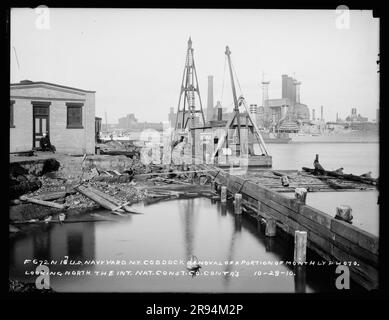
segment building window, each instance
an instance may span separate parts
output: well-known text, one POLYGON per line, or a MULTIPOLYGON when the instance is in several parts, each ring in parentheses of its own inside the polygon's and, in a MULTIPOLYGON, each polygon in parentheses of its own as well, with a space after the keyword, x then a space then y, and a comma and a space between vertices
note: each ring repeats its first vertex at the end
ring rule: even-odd
POLYGON ((67 128, 83 128, 82 123, 82 108, 83 104, 77 103, 66 103, 67 109, 67 128))
POLYGON ((10 103, 10 128, 14 128, 15 127, 14 122, 14 105, 15 101, 13 100, 11 100, 10 103))

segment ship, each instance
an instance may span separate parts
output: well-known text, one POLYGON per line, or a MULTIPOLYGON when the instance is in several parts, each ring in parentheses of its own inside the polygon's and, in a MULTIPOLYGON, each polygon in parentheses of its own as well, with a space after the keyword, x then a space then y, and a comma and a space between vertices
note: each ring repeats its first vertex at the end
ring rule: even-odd
POLYGON ((290 133, 280 132, 282 133, 265 132, 261 132, 261 134, 265 143, 269 143, 270 144, 275 143, 279 143, 284 144, 289 143, 293 140, 292 139, 289 134, 290 133))

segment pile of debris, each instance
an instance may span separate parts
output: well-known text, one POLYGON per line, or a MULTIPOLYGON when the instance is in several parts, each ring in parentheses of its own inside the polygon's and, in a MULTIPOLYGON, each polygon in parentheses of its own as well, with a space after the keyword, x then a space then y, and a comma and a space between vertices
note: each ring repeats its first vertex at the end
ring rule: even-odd
POLYGON ((29 192, 34 191, 42 187, 42 181, 38 178, 46 174, 57 170, 60 166, 58 161, 52 158, 40 161, 29 162, 31 161, 23 162, 10 163, 9 175, 10 193, 10 199, 15 199, 24 194, 29 192))
MULTIPOLYGON (((177 198, 203 196, 214 196, 205 185, 209 182, 206 174, 197 170, 195 166, 188 166, 144 165, 139 159, 120 156, 85 156, 84 157, 70 156, 61 159, 61 166, 52 164, 51 170, 42 170, 38 176, 31 175, 29 189, 24 189, 14 195, 10 201, 10 223, 22 228, 31 223, 63 223, 80 221, 80 216, 93 216, 92 211, 101 208, 108 210, 105 219, 112 215, 122 216, 131 213, 140 213, 130 207, 134 204, 146 200, 145 204, 177 198), (32 188, 32 182, 37 185, 32 188)), ((26 175, 25 169, 18 172, 14 169, 12 179, 20 179, 26 175)))

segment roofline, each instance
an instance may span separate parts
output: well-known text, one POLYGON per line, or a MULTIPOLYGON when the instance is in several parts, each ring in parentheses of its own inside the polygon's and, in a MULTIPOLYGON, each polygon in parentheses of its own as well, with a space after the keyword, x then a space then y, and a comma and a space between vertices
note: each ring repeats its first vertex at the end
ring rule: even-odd
POLYGON ((62 88, 74 90, 89 93, 94 93, 97 91, 85 90, 81 89, 67 86, 60 85, 52 83, 40 81, 36 82, 24 83, 11 83, 10 86, 27 86, 40 84, 53 86, 62 88))

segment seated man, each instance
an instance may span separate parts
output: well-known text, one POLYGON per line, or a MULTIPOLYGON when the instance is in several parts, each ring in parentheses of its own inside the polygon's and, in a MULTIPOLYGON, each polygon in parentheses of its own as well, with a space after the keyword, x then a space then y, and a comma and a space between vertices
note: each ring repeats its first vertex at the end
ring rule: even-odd
POLYGON ((56 150, 56 147, 51 144, 50 139, 48 133, 46 134, 44 134, 42 138, 40 140, 40 145, 41 151, 52 151, 54 154, 56 150))

